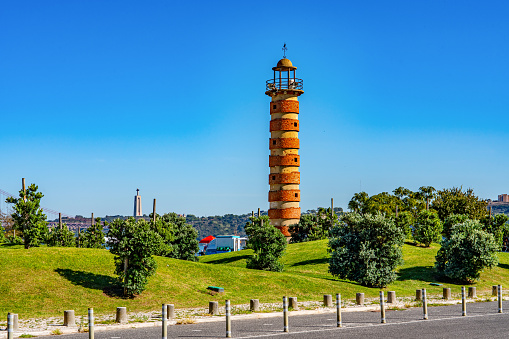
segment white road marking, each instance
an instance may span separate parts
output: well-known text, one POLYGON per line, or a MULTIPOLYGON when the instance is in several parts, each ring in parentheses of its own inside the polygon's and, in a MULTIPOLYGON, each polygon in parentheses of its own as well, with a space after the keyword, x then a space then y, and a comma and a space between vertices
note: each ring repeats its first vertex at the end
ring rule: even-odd
MULTIPOLYGON (((488 314, 468 316, 460 316, 444 318, 437 319, 419 320, 413 320, 405 322, 394 323, 378 324, 379 325, 368 324, 356 326, 352 326, 348 325, 347 328, 357 328, 377 326, 391 326, 404 325, 412 323, 423 322, 445 321, 449 321, 452 319, 462 319, 480 317, 492 316, 503 315, 508 315, 503 313, 491 313, 493 314, 488 314)), ((299 334, 320 332, 337 330, 341 331, 346 329, 345 327, 341 328, 334 327, 332 328, 328 328, 312 330, 290 332, 293 334, 299 334)), ((257 338, 278 336, 285 335, 289 334, 284 332, 280 332, 278 333, 256 335, 241 337, 235 337, 238 339, 242 339, 257 338)), ((342 326, 345 326, 344 322, 342 326)))

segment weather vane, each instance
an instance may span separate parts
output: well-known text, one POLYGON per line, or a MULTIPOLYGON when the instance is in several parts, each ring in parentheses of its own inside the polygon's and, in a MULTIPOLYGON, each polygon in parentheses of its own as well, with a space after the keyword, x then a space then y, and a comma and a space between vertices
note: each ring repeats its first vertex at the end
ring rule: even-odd
POLYGON ((285 42, 284 45, 282 49, 284 53, 283 58, 286 58, 286 53, 287 49, 286 44, 285 42))

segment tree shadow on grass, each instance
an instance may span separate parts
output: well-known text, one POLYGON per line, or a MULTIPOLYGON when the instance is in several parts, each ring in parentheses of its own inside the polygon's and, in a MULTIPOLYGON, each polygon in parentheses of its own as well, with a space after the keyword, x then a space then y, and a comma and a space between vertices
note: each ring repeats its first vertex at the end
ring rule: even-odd
POLYGON ((507 264, 499 263, 498 266, 499 267, 503 269, 509 269, 509 265, 507 264))
POLYGON ((242 260, 246 260, 252 256, 250 255, 241 255, 243 256, 238 256, 223 258, 218 259, 206 262, 208 264, 227 264, 242 260))
POLYGON ((300 266, 309 265, 324 264, 329 262, 329 258, 326 257, 324 258, 317 259, 307 260, 295 263, 288 266, 300 266))
POLYGON ((436 272, 433 266, 415 266, 417 267, 404 268, 399 270, 398 275, 398 281, 413 280, 423 281, 428 282, 434 282, 438 280, 436 274, 436 272))
POLYGON ((59 268, 54 270, 60 275, 70 281, 72 284, 81 286, 92 289, 102 290, 104 294, 110 297, 116 298, 120 298, 125 299, 123 295, 123 291, 121 287, 117 285, 117 280, 113 277, 82 271, 77 271, 69 269, 61 269, 59 268))

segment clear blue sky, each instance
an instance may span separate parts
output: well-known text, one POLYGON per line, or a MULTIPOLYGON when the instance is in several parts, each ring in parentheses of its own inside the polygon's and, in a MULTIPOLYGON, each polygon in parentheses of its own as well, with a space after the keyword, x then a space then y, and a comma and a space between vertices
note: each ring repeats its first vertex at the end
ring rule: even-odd
POLYGON ((471 187, 483 198, 495 198, 498 194, 509 193, 508 158, 509 124, 509 1, 290 1, 20 1, 4 1, 0 13, 0 189, 16 194, 23 176, 45 194, 42 205, 67 214, 98 215, 132 214, 134 190, 139 187, 145 213, 150 213, 152 198, 157 198, 159 211, 203 215, 239 214, 268 208, 269 97, 265 95, 265 81, 272 76, 272 68, 282 56, 281 46, 286 42, 288 58, 298 67, 297 77, 304 79, 304 94, 300 98, 302 210, 329 205, 332 196, 336 205, 345 208, 352 195, 360 190, 375 194, 402 186, 415 190, 424 184, 440 188, 456 186, 471 187))

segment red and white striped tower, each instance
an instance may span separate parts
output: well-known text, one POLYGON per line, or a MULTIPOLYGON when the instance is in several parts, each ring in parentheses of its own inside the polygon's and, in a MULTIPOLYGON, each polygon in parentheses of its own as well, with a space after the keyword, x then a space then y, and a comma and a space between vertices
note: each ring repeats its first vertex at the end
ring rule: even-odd
POLYGON ((284 56, 273 69, 274 74, 273 79, 267 80, 265 93, 271 97, 270 108, 271 119, 270 124, 271 137, 269 141, 270 154, 269 159, 270 174, 269 179, 270 188, 269 197, 270 208, 268 212, 271 224, 280 230, 285 236, 289 238, 288 226, 299 223, 301 213, 299 205, 300 199, 300 174, 299 170, 300 158, 298 154, 299 146, 299 140, 298 136, 299 126, 298 116, 299 112, 299 103, 298 98, 303 92, 303 81, 295 76, 296 67, 293 66, 290 60, 284 56))

